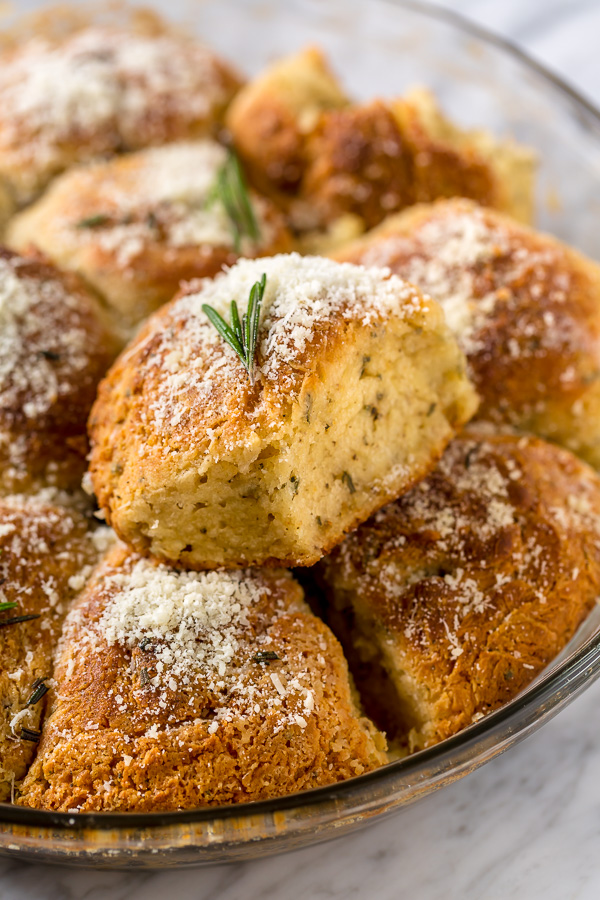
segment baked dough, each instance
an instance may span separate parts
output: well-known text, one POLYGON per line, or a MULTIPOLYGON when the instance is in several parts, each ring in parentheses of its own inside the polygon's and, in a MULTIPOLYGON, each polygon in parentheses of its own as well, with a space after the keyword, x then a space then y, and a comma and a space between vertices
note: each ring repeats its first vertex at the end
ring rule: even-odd
POLYGON ((37 757, 26 778, 18 801, 21 805, 67 811, 82 810, 154 811, 183 809, 266 799, 332 783, 366 772, 386 762, 384 737, 362 716, 355 702, 342 650, 328 628, 308 610, 301 589, 288 572, 274 570, 198 573, 177 572, 134 555, 121 545, 114 548, 67 621, 56 676, 56 688, 37 757))
POLYGON ((485 210, 465 200, 456 199, 413 208, 389 219, 370 234, 334 254, 336 259, 371 265, 389 266, 396 274, 414 283, 441 303, 449 325, 467 356, 470 374, 483 400, 479 410, 480 418, 515 426, 566 446, 600 469, 600 266, 550 236, 537 233, 491 210, 485 210))
POLYGON ((117 354, 120 344, 114 329, 99 304, 74 275, 61 273, 53 267, 37 260, 24 258, 0 248, 0 494, 32 492, 49 485, 68 491, 78 489, 85 471, 87 450, 86 421, 95 396, 98 382, 117 354))
POLYGON ((323 112, 346 107, 350 103, 329 66, 321 50, 316 47, 308 47, 298 53, 276 61, 261 74, 244 86, 230 106, 226 115, 226 124, 256 186, 265 193, 276 198, 280 205, 289 206, 289 199, 298 191, 306 166, 307 140, 317 125, 323 112))
POLYGON ((90 419, 91 478, 99 504, 120 537, 142 553, 192 569, 257 565, 310 565, 342 539, 344 534, 422 477, 435 462, 454 433, 473 413, 477 400, 464 372, 464 361, 443 320, 440 308, 395 277, 387 278, 385 272, 292 254, 257 260, 243 260, 217 279, 192 285, 151 319, 102 382, 90 419), (251 287, 265 273, 266 285, 258 337, 254 382, 202 310, 208 303, 228 319, 232 299, 244 310, 251 287))
POLYGON ((7 801, 14 793, 15 785, 23 776, 36 751, 36 738, 40 728, 46 700, 41 683, 48 687, 53 673, 53 655, 63 621, 71 603, 83 586, 92 566, 97 560, 99 546, 106 536, 107 529, 96 535, 89 533, 86 520, 77 512, 54 506, 37 499, 3 498, 0 502, 0 603, 5 604, 15 603, 16 607, 0 610, 0 800, 7 801), (35 617, 25 621, 10 621, 23 616, 35 617))
POLYGON ((261 256, 289 250, 291 240, 282 216, 269 201, 251 192, 250 199, 259 233, 256 239, 244 233, 238 243, 221 198, 213 196, 220 169, 227 163, 227 150, 212 140, 181 142, 118 157, 102 163, 73 169, 58 178, 38 202, 11 220, 6 242, 20 251, 35 246, 63 268, 77 271, 104 298, 127 326, 137 323, 175 295, 181 281, 213 275, 240 256, 261 256))
MULTIPOLYGON (((486 132, 461 130, 443 116, 432 93, 418 88, 397 99, 358 104, 349 103, 319 52, 310 49, 276 63, 237 94, 226 115, 226 123, 255 183, 285 209, 299 233, 328 229, 343 232, 374 227, 390 214, 418 202, 431 201, 441 197, 465 196, 529 222, 532 218, 534 157, 530 151, 509 141, 498 141, 486 132)), ((309 246, 315 247, 315 236, 308 236, 309 246)))
POLYGON ((34 199, 55 175, 77 163, 99 156, 205 135, 217 129, 225 107, 241 83, 237 75, 201 43, 166 28, 149 34, 132 26, 115 27, 88 26, 57 40, 37 35, 0 53, 0 181, 9 191, 17 208, 34 199))
POLYGON ((567 451, 533 437, 499 436, 471 427, 465 435, 452 442, 437 469, 418 487, 377 513, 319 565, 330 592, 330 623, 345 648, 367 711, 404 749, 417 750, 449 737, 517 695, 559 653, 597 601, 600 590, 600 481, 592 470, 567 451))

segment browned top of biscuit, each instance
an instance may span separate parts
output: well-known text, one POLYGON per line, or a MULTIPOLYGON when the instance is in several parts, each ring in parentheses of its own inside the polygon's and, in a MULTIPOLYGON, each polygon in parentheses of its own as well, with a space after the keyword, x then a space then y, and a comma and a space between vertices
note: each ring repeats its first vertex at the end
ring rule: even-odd
POLYGON ((33 244, 58 265, 77 272, 115 308, 122 319, 131 322, 143 318, 174 296, 181 281, 213 276, 226 265, 232 265, 240 255, 248 257, 268 255, 290 249, 291 241, 283 218, 270 201, 240 187, 236 165, 223 146, 211 139, 174 142, 72 169, 56 180, 42 198, 11 221, 7 237, 9 244, 21 250, 33 244), (250 224, 239 228, 241 196, 248 197, 250 224), (234 196, 234 213, 228 213, 222 179, 234 196))
POLYGON ((535 232, 491 210, 460 199, 416 207, 392 218, 363 239, 336 253, 335 258, 368 265, 382 265, 419 286, 442 304, 449 324, 467 356, 473 380, 481 396, 480 418, 524 426, 568 445, 597 465, 600 461, 600 437, 594 433, 596 383, 600 374, 600 267, 552 237, 535 232))
POLYGON ((237 75, 200 42, 166 28, 152 34, 129 27, 89 25, 57 41, 37 36, 4 50, 0 70, 0 170, 12 184, 19 201, 34 195, 51 175, 82 159, 213 132, 240 82, 237 75))
POLYGON ((0 501, 0 603, 15 605, 0 611, 0 709, 0 797, 5 800, 14 785, 25 773, 25 766, 35 752, 35 730, 39 728, 45 701, 27 705, 37 679, 47 682, 53 675, 53 654, 63 620, 72 601, 83 586, 97 557, 96 545, 84 518, 77 513, 33 499, 25 501, 12 498, 0 501), (34 733, 23 738, 22 728, 34 733), (22 622, 22 616, 32 617, 22 622))
MULTIPOLYGON (((359 214, 367 229, 376 226, 386 215, 415 203, 459 195, 474 198, 486 205, 495 206, 499 203, 497 178, 489 163, 473 148, 460 148, 428 133, 415 112, 405 117, 406 121, 400 123, 391 104, 376 100, 368 105, 332 111, 323 114, 307 145, 308 161, 301 192, 305 200, 317 210, 322 221, 329 222, 346 213, 359 214)), ((403 109, 410 111, 410 105, 404 104, 403 109)))
POLYGON ((75 276, 60 273, 53 267, 33 259, 27 259, 0 248, 0 466, 5 489, 19 490, 27 487, 27 482, 40 476, 48 465, 65 463, 78 469, 77 479, 81 478, 81 463, 77 466, 77 456, 82 462, 86 453, 85 425, 96 391, 97 383, 118 351, 118 340, 96 300, 86 290, 75 276))
POLYGON ((398 278, 387 278, 384 272, 352 266, 339 266, 324 259, 287 254, 260 260, 240 260, 233 269, 211 281, 192 283, 180 296, 154 315, 102 382, 90 419, 93 476, 98 471, 95 488, 102 506, 107 488, 103 462, 119 448, 124 458, 133 450, 150 460, 161 454, 167 461, 173 446, 200 459, 209 449, 216 461, 235 448, 252 450, 252 429, 274 434, 287 428, 286 411, 298 398, 305 380, 317 373, 319 361, 349 334, 350 328, 393 318, 415 328, 441 323, 439 310, 398 278), (219 335, 202 310, 203 303, 215 306, 228 320, 230 301, 235 299, 244 311, 250 289, 263 272, 268 275, 256 353, 256 376, 252 383, 237 355, 219 335))
POLYGON ((600 590, 600 483, 594 472, 566 451, 537 439, 494 435, 473 426, 450 445, 437 469, 421 485, 385 508, 343 542, 323 564, 327 579, 337 591, 350 592, 356 612, 394 662, 397 685, 406 677, 412 685, 413 702, 424 710, 415 744, 435 743, 516 695, 560 651, 597 600, 600 590))
POLYGON ((352 701, 346 665, 340 647, 324 624, 309 612, 298 584, 283 570, 218 571, 206 574, 181 572, 144 560, 120 544, 113 550, 67 622, 56 677, 57 689, 36 762, 23 785, 22 804, 62 809, 174 809, 264 798, 336 781, 383 763, 384 755, 375 748, 369 725, 360 720, 352 701))

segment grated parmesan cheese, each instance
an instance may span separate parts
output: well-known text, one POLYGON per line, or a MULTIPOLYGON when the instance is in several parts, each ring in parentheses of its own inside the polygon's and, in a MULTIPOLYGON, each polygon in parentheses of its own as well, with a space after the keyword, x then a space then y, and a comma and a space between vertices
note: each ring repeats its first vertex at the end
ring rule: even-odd
MULTIPOLYGON (((181 403, 182 392, 194 391, 193 405, 209 409, 215 404, 215 384, 224 384, 233 396, 240 390, 239 363, 234 351, 223 341, 202 310, 203 304, 209 304, 228 320, 232 299, 244 310, 252 286, 265 272, 267 280, 260 319, 256 373, 283 402, 298 390, 296 372, 308 347, 331 321, 359 321, 366 327, 379 319, 391 316, 418 319, 428 311, 428 303, 410 286, 387 270, 338 263, 320 257, 305 257, 292 253, 256 260, 243 259, 222 275, 199 283, 197 289, 179 298, 147 334, 146 341, 155 343, 155 353, 147 365, 155 365, 156 355, 162 355, 166 370, 151 408, 158 423, 180 424, 191 402, 181 403)), ((144 349, 138 345, 134 352, 144 349)))
POLYGON ((78 316, 79 298, 69 293, 59 279, 38 279, 22 277, 19 272, 19 257, 12 260, 0 259, 0 408, 15 415, 21 412, 28 420, 47 414, 51 407, 72 391, 74 379, 87 368, 89 361, 87 349, 89 339, 83 323, 78 316), (65 314, 69 315, 69 327, 64 328, 65 314))
POLYGON ((0 69, 0 94, 3 120, 2 143, 19 165, 33 160, 32 171, 23 170, 21 174, 25 189, 36 190, 36 170, 61 168, 64 142, 91 146, 96 153, 120 150, 123 145, 135 147, 187 133, 219 112, 232 93, 222 69, 211 51, 195 41, 168 34, 148 36, 128 31, 95 27, 80 31, 56 46, 40 37, 29 41, 15 52, 6 56, 0 69))

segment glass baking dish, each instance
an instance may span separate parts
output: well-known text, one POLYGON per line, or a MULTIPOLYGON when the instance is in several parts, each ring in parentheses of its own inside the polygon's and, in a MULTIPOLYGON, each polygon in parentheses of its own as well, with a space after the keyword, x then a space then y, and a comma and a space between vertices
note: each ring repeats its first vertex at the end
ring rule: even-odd
MULTIPOLYGON (((485 127, 534 147, 538 154, 537 225, 558 235, 590 255, 600 258, 600 113, 574 90, 508 43, 439 8, 400 0, 197 0, 156 0, 153 6, 194 30, 246 73, 253 74, 271 60, 311 43, 322 45, 351 93, 360 98, 399 94, 414 83, 432 87, 450 116, 463 127, 485 127)), ((0 804, 0 854, 41 861, 100 867, 171 867, 248 859, 304 846, 341 835, 384 816, 465 775, 529 735, 592 683, 600 673, 600 607, 587 621, 562 655, 521 696, 444 743, 350 781, 268 802, 165 814, 61 814, 0 804)), ((20 11, 42 5, 29 0, 20 4, 20 11)))

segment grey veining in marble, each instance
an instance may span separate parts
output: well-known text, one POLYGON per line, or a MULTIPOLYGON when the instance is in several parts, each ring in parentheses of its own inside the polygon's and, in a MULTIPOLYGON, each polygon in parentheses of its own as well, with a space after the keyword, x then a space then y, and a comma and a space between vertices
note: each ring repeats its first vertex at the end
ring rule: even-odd
MULTIPOLYGON (((389 819, 355 835, 314 848, 263 861, 209 869, 150 874, 77 871, 0 861, 0 900, 194 900, 351 900, 398 900, 599 900, 600 888, 600 682, 533 737, 469 777, 389 819)), ((457 11, 523 44, 531 53, 600 103, 600 1, 588 0, 441 0, 441 5, 457 11)))

